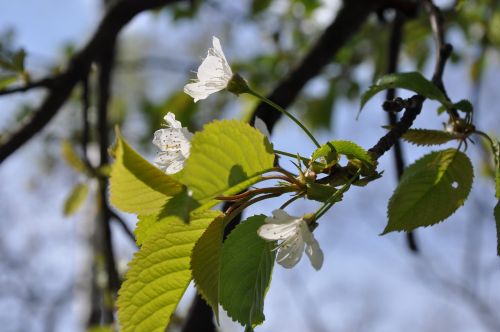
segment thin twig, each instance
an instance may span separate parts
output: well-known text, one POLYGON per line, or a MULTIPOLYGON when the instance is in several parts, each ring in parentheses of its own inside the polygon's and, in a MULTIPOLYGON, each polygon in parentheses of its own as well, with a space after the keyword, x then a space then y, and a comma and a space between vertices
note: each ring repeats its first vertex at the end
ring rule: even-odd
POLYGON ((134 244, 136 243, 136 239, 134 234, 127 224, 126 223, 117 213, 112 210, 111 210, 109 206, 107 206, 111 218, 117 222, 121 227, 124 232, 130 239, 134 244))
POLYGON ((0 96, 12 94, 17 93, 26 92, 33 89, 40 88, 44 88, 51 89, 54 83, 55 79, 53 78, 46 78, 36 81, 30 82, 22 86, 10 87, 3 89, 0 90, 0 96))

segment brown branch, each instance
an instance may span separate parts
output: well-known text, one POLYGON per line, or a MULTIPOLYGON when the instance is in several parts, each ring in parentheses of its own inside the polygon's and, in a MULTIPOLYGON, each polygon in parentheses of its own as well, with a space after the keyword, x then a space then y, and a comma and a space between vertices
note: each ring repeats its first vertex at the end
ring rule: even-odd
POLYGON ((81 51, 76 54, 70 61, 67 69, 62 73, 52 78, 52 82, 49 88, 49 92, 28 123, 21 127, 5 141, 0 144, 0 163, 2 162, 23 145, 46 126, 56 114, 61 107, 68 99, 76 84, 88 74, 91 64, 96 61, 100 54, 115 44, 115 41, 122 28, 128 23, 138 14, 144 11, 156 8, 179 1, 181 0, 150 0, 146 1, 128 0, 115 1, 109 8, 100 23, 96 31, 91 39, 81 51))
POLYGON ((129 227, 123 218, 120 217, 117 213, 110 209, 109 204, 107 207, 109 211, 110 217, 113 218, 122 229, 129 239, 135 244, 136 244, 136 240, 135 236, 133 232, 129 227))
MULTIPOLYGON (((405 109, 405 113, 399 122, 369 150, 375 159, 379 158, 394 145, 397 141, 411 126, 416 117, 421 111, 425 97, 420 95, 415 95, 406 100, 387 100, 384 106, 390 108, 397 108, 400 106, 405 109)), ((431 0, 421 0, 424 7, 429 14, 437 49, 437 54, 434 71, 432 77, 432 81, 446 94, 442 79, 445 65, 452 51, 452 45, 445 43, 444 36, 443 20, 439 8, 435 6, 431 0)), ((452 109, 451 115, 458 118, 458 112, 452 109)))
MULTIPOLYGON (((397 72, 399 54, 401 49, 403 29, 405 18, 401 12, 397 12, 393 22, 390 35, 387 66, 386 73, 389 74, 397 72)), ((400 180, 404 171, 405 164, 400 137, 395 142, 393 151, 394 153, 394 159, 396 170, 397 179, 400 180)), ((411 252, 416 253, 419 251, 414 233, 415 232, 406 232, 406 238, 407 246, 411 252)), ((388 118, 388 122, 391 128, 395 126, 398 121, 396 112, 387 112, 388 118)), ((393 100, 396 95, 396 89, 388 89, 386 93, 386 100, 393 100)))
MULTIPOLYGON (((370 13, 374 12, 379 6, 377 1, 367 1, 346 1, 331 24, 327 28, 300 63, 290 74, 279 83, 267 98, 284 108, 290 106, 307 82, 319 74, 324 67, 328 64, 336 54, 350 39, 359 29, 366 20, 370 13)), ((282 114, 265 103, 260 103, 254 113, 254 117, 257 116, 263 120, 271 131, 282 114)))
POLYGON ((0 90, 0 96, 24 92, 34 89, 39 88, 44 88, 51 89, 54 83, 55 79, 50 77, 49 78, 45 78, 37 81, 30 82, 22 86, 10 87, 3 89, 0 90))
MULTIPOLYGON (((115 43, 103 51, 98 61, 99 68, 98 83, 98 102, 97 109, 98 113, 97 126, 99 137, 100 167, 104 166, 108 164, 109 131, 108 116, 108 107, 110 100, 111 79, 115 56, 115 43)), ((115 256, 113 250, 113 246, 111 228, 110 222, 112 217, 108 208, 107 201, 107 188, 108 182, 106 178, 99 178, 99 187, 102 218, 101 222, 103 246, 103 253, 108 280, 108 290, 116 294, 121 284, 120 278, 117 269, 115 256)))

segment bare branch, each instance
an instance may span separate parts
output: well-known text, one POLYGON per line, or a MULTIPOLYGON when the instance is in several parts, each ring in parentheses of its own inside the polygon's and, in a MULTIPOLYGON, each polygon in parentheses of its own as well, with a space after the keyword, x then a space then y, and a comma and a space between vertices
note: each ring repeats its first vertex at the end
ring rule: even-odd
POLYGON ((62 73, 54 77, 52 83, 49 88, 49 92, 40 106, 34 113, 32 118, 5 141, 0 146, 0 163, 2 162, 47 125, 69 97, 76 84, 84 78, 88 73, 91 65, 99 56, 104 51, 109 49, 110 45, 114 45, 117 37, 123 27, 138 14, 144 11, 170 4, 181 0, 151 0, 145 1, 129 0, 115 1, 114 4, 110 6, 93 36, 86 46, 71 59, 67 69, 62 73))
POLYGON ((40 80, 31 82, 21 86, 11 87, 10 87, 0 90, 0 96, 24 92, 34 89, 39 88, 45 88, 50 89, 54 83, 55 78, 45 78, 40 80))

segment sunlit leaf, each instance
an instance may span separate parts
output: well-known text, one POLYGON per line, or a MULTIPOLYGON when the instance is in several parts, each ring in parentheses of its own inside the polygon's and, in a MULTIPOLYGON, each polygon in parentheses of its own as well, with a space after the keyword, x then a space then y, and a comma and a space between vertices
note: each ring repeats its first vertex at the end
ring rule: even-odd
POLYGON ((0 89, 3 89, 14 83, 18 80, 18 76, 17 74, 13 74, 11 75, 4 75, 0 76, 0 89))
POLYGON ((63 140, 61 144, 61 153, 66 162, 77 172, 79 173, 86 174, 87 172, 87 167, 84 162, 77 153, 74 148, 72 143, 67 140, 63 140))
POLYGON ((389 202, 388 209, 388 216, 389 220, 383 234, 393 231, 410 231, 418 227, 433 225, 447 218, 463 205, 468 196, 471 188, 473 177, 472 165, 468 157, 463 153, 455 149, 448 149, 437 152, 433 152, 416 161, 405 170, 400 183, 389 202))
POLYGON ((192 197, 203 204, 208 202, 213 206, 215 196, 235 194, 255 183, 260 179, 263 172, 273 167, 274 157, 273 149, 267 137, 254 128, 243 122, 234 120, 224 120, 222 121, 215 121, 205 126, 203 131, 197 133, 193 136, 191 151, 185 167, 180 176, 180 181, 192 191, 192 197))
POLYGON ((264 319, 263 309, 264 305, 264 296, 269 285, 275 257, 274 243, 265 241, 257 235, 257 229, 264 223, 265 215, 257 215, 250 218, 240 224, 230 233, 223 246, 220 276, 220 302, 231 318, 246 326, 250 326, 262 323, 264 319))
POLYGON ((129 264, 130 269, 126 273, 124 281, 120 289, 117 302, 119 323, 122 331, 147 332, 163 332, 188 285, 191 279, 190 258, 193 246, 208 226, 219 212, 211 211, 206 211, 187 224, 175 217, 160 221, 154 233, 147 237, 141 247, 129 264))
POLYGON ((128 145, 117 131, 117 139, 113 152, 116 161, 112 165, 110 181, 110 200, 113 205, 123 211, 144 215, 158 214, 167 202, 170 197, 174 196, 182 191, 182 185, 144 159, 128 145))

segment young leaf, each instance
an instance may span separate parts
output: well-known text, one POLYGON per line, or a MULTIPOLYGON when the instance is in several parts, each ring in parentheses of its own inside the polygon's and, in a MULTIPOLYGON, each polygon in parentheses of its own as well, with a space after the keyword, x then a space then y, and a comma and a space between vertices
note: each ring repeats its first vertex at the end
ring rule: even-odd
POLYGON ((163 332, 191 279, 191 274, 189 261, 193 246, 210 223, 219 212, 213 211, 206 211, 187 224, 174 217, 158 222, 158 226, 153 234, 146 238, 141 247, 129 264, 130 269, 126 273, 124 281, 120 289, 117 302, 119 323, 122 331, 147 332, 154 331, 163 332))
POLYGON ((465 201, 470 191, 473 178, 472 164, 465 154, 455 149, 448 149, 442 151, 430 153, 415 162, 406 169, 397 188, 389 201, 388 210, 388 224, 382 234, 394 231, 410 231, 418 227, 433 225, 447 218, 459 208, 465 201))
POLYGON ((337 162, 337 154, 334 145, 330 142, 328 142, 315 150, 312 155, 310 161, 313 162, 320 158, 325 158, 327 165, 333 162, 337 162))
POLYGON ((4 75, 0 76, 0 89, 3 89, 14 83, 18 80, 18 75, 16 74, 7 74, 9 75, 4 75))
POLYGON ((78 155, 73 146, 68 140, 63 140, 61 144, 61 153, 66 162, 77 172, 79 173, 86 174, 87 172, 87 167, 83 161, 78 155))
POLYGON ((422 146, 439 145, 444 144, 448 142, 457 138, 454 134, 444 131, 437 130, 419 129, 409 129, 406 133, 402 135, 403 139, 410 143, 422 146))
POLYGON ((223 244, 220 278, 220 302, 230 317, 246 326, 251 326, 262 323, 264 319, 263 309, 265 293, 269 285, 275 258, 274 243, 265 241, 257 235, 257 229, 264 223, 265 215, 258 215, 249 218, 234 229, 223 244))
POLYGON ((473 111, 473 106, 469 100, 463 99, 458 102, 453 104, 452 107, 462 111, 466 113, 469 113, 473 111))
POLYGON ((263 172, 273 167, 274 157, 272 146, 264 135, 244 122, 233 120, 225 120, 221 121, 215 121, 205 126, 203 131, 195 133, 191 143, 190 156, 182 173, 180 181, 192 190, 193 198, 199 201, 203 204, 209 202, 215 204, 213 198, 219 195, 229 195, 237 193, 258 181, 263 172))
POLYGON ((451 104, 439 88, 430 81, 417 72, 409 72, 405 73, 399 73, 389 74, 382 77, 363 94, 361 98, 359 113, 364 106, 374 95, 383 90, 394 88, 400 88, 412 91, 424 96, 429 99, 437 100, 444 105, 451 105, 451 104))
POLYGON ((170 197, 175 195, 182 191, 182 185, 148 162, 129 146, 117 130, 117 140, 113 152, 115 156, 115 161, 111 168, 110 187, 110 200, 113 205, 123 211, 145 215, 157 214, 164 206, 170 197))
POLYGON ((73 189, 70 194, 67 198, 65 202, 63 211, 65 216, 70 216, 74 214, 81 206, 86 199, 88 194, 88 186, 82 183, 78 183, 73 189))
POLYGON ((362 161, 365 165, 369 166, 373 166, 373 161, 365 149, 354 143, 350 141, 342 140, 337 140, 333 141, 328 142, 334 146, 337 153, 341 155, 345 155, 349 160, 356 159, 362 161))
POLYGON ((218 311, 219 301, 219 290, 220 268, 222 248, 222 244, 225 224, 224 217, 222 216, 216 218, 208 227, 193 248, 191 259, 191 265, 193 277, 195 283, 198 291, 205 300, 211 307, 218 322, 219 319, 218 311))

